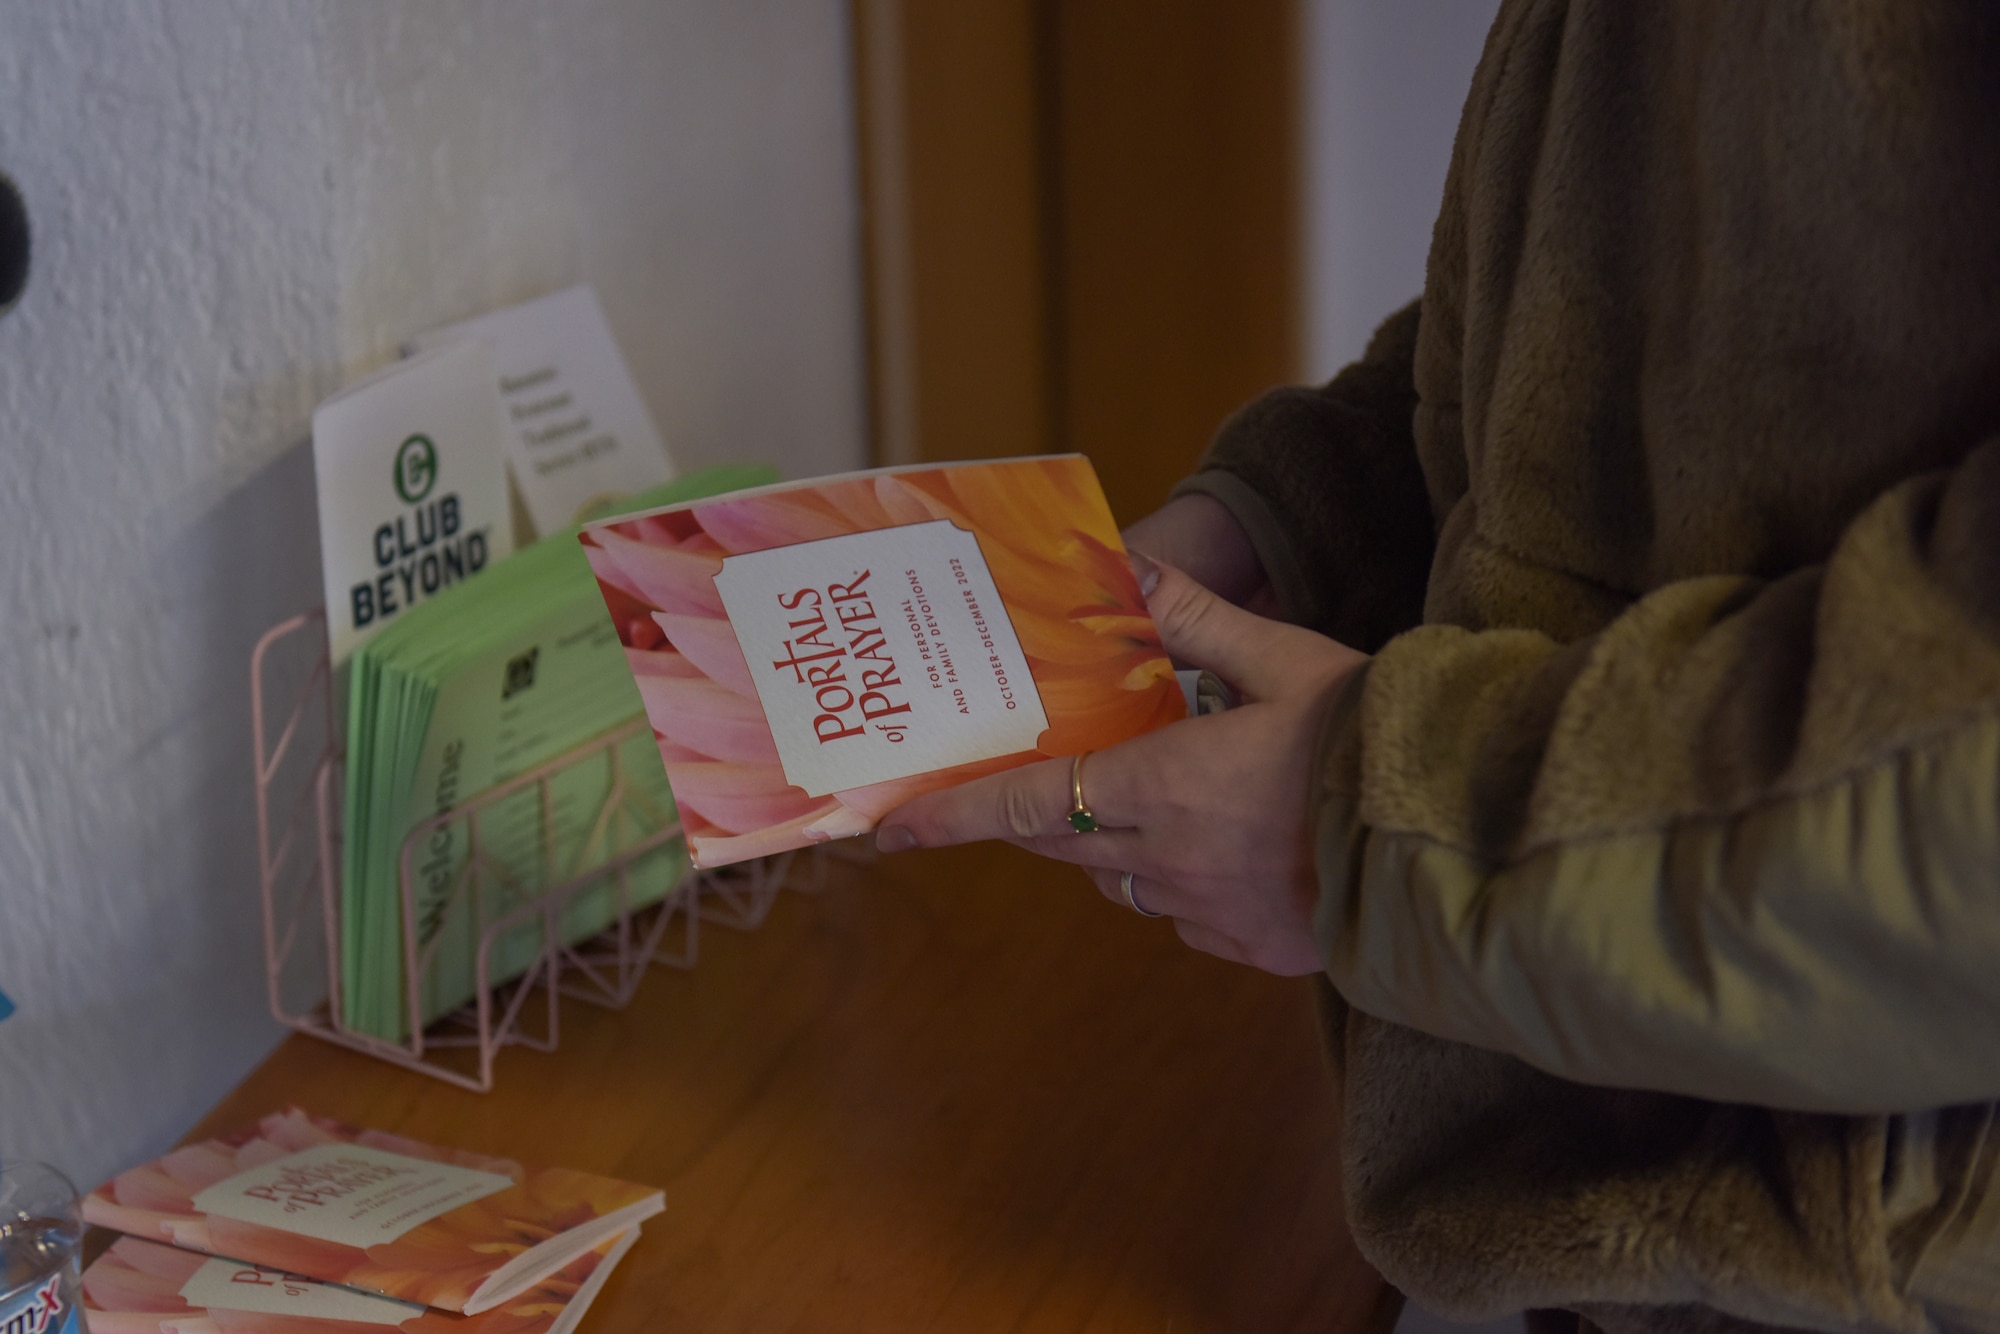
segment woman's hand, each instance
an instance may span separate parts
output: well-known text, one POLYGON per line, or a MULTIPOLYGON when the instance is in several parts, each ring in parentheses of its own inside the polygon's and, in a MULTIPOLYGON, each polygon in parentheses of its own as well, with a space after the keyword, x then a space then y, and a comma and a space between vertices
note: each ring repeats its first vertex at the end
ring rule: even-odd
POLYGON ((1319 730, 1335 689, 1366 657, 1324 636, 1242 611, 1179 571, 1134 554, 1133 562, 1170 656, 1215 672, 1237 691, 1243 703, 1224 713, 1189 719, 1089 756, 1081 770, 1085 799, 1101 825, 1098 833, 1076 834, 1069 829, 1071 760, 1052 759, 916 798, 884 816, 877 843, 885 852, 998 838, 1085 868, 1106 897, 1122 902, 1120 875, 1130 870, 1137 904, 1172 916, 1182 940, 1199 949, 1279 974, 1310 974, 1321 967, 1310 924, 1317 891, 1308 797, 1319 730))
POLYGON ((1273 618, 1281 614, 1277 598, 1250 538, 1228 508, 1207 494, 1191 493, 1172 500, 1125 529, 1123 535, 1126 546, 1176 568, 1231 603, 1273 618))

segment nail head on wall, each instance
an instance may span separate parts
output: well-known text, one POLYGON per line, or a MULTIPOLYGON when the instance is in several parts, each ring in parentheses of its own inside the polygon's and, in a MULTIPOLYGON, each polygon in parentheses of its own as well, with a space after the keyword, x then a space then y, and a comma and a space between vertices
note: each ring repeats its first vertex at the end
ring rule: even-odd
POLYGON ((12 178, 0 171, 0 316, 13 308, 25 287, 28 276, 30 241, 28 220, 24 202, 12 178))

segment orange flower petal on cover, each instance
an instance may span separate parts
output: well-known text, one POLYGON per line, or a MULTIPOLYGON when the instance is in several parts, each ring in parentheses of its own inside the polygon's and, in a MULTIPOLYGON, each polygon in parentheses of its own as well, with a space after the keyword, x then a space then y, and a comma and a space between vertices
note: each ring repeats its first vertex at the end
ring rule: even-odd
MULTIPOLYGON (((563 1169, 546 1169, 527 1175, 519 1186, 468 1203, 420 1225, 393 1242, 369 1248, 365 1262, 348 1271, 347 1283, 414 1295, 410 1299, 455 1309, 462 1306, 493 1271, 529 1247, 645 1197, 644 1188, 622 1184, 607 1192, 605 1179, 563 1169)), ((574 1261, 586 1277, 597 1261, 595 1251, 574 1261)))
POLYGON ((650 546, 620 535, 614 528, 593 533, 597 546, 585 545, 594 571, 601 580, 628 593, 657 610, 714 617, 724 615, 723 604, 712 580, 722 567, 721 559, 672 547, 650 546))
POLYGON ((700 618, 661 612, 654 614, 653 619, 667 635, 670 642, 708 677, 746 697, 755 698, 755 689, 740 646, 726 620, 700 618))
POLYGON ((848 532, 870 530, 895 525, 902 521, 885 509, 873 484, 865 480, 858 479, 826 486, 818 495, 839 518, 848 532))
POLYGON ((1138 640, 1154 628, 1149 616, 1136 615, 1126 610, 1106 610, 1101 612, 1094 609, 1077 608, 1069 612, 1069 619, 1096 635, 1138 640))
POLYGON ((928 522, 952 517, 947 510, 926 493, 907 484, 898 475, 878 479, 875 484, 875 497, 878 504, 894 525, 901 525, 928 522))
POLYGON ((191 1231, 176 1243, 222 1256, 255 1255, 259 1265, 303 1274, 327 1276, 330 1281, 345 1281, 341 1276, 352 1273, 357 1266, 366 1262, 367 1252, 357 1248, 211 1214, 206 1221, 206 1234, 201 1245, 194 1245, 191 1231))

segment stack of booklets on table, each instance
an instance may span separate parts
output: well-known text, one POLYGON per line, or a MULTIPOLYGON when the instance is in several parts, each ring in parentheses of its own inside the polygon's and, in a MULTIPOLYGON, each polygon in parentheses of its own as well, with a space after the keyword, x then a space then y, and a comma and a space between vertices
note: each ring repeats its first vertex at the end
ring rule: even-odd
MULTIPOLYGON (((641 729, 630 745, 563 768, 550 784, 547 804, 532 781, 478 811, 436 827, 410 855, 420 995, 406 996, 405 913, 401 889, 407 840, 419 826, 642 715, 643 705, 574 530, 535 544, 408 610, 357 649, 350 667, 343 852, 341 1014, 348 1028, 394 1042, 408 1036, 414 1011, 425 1025, 475 996, 475 952, 485 928, 543 891, 616 858, 674 818, 674 807, 653 739, 641 729), (635 806, 650 818, 620 818, 635 806)), ((566 944, 600 932, 626 911, 658 901, 682 879, 687 857, 678 843, 652 850, 570 901, 559 927, 566 944)), ((766 466, 731 466, 695 472, 631 499, 636 508, 772 482, 776 473, 766 466)), ((502 936, 489 963, 489 986, 531 968, 548 944, 542 923, 531 915, 502 936)))
POLYGON ((579 1171, 525 1168, 517 1163, 342 1125, 294 1109, 269 1116, 245 1132, 181 1149, 112 1179, 85 1198, 85 1221, 125 1233, 89 1267, 82 1280, 88 1327, 97 1334, 370 1334, 392 1327, 416 1334, 568 1334, 636 1239, 640 1223, 664 1207, 657 1189, 579 1171))

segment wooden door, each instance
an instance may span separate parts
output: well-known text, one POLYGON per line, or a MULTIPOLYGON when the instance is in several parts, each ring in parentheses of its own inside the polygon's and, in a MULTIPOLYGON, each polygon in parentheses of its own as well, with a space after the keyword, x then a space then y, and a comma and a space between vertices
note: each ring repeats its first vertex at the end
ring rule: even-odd
POLYGON ((1297 6, 1276 0, 856 0, 878 460, 896 462, 1077 450, 1093 458, 1121 521, 1129 522, 1158 505, 1234 406, 1297 373, 1299 362, 1297 6))

